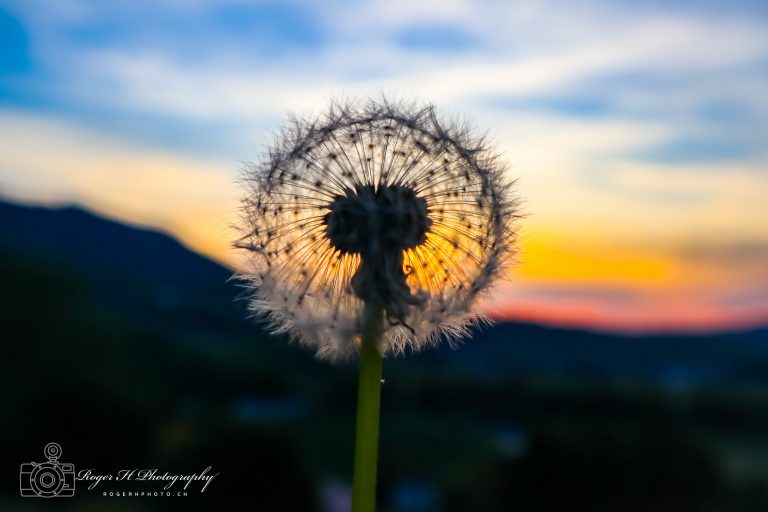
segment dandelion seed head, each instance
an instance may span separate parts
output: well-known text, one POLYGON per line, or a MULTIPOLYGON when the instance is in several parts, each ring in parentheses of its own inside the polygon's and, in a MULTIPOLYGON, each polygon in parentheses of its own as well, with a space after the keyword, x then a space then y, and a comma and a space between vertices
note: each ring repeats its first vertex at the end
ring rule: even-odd
POLYGON ((467 333, 467 326, 480 318, 472 309, 477 300, 500 277, 514 253, 516 205, 503 165, 482 137, 475 137, 470 130, 440 121, 431 106, 421 108, 383 101, 369 101, 361 106, 334 104, 325 116, 315 119, 292 119, 260 162, 247 165, 242 176, 247 192, 243 200, 241 237, 234 245, 247 251, 248 261, 240 276, 248 288, 252 313, 266 317, 275 332, 285 332, 326 359, 342 359, 356 354, 364 304, 373 301, 384 309, 386 319, 382 347, 385 354, 417 351, 442 339, 452 340, 467 333))

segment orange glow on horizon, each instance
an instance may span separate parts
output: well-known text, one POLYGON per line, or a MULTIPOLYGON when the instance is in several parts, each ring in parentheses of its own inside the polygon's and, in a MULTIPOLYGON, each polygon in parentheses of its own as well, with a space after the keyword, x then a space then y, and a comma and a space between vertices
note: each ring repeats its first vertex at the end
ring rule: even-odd
MULTIPOLYGON (((649 252, 630 254, 620 251, 597 250, 591 253, 587 247, 574 247, 568 251, 559 247, 557 238, 547 239, 543 235, 524 245, 520 266, 513 270, 508 282, 523 286, 566 286, 574 292, 571 298, 545 298, 527 296, 524 290, 509 299, 501 295, 484 302, 484 308, 489 316, 498 321, 523 321, 550 325, 618 332, 640 333, 653 332, 706 332, 748 328, 763 325, 768 317, 768 305, 743 309, 719 307, 699 301, 702 280, 714 284, 728 279, 711 268, 691 268, 669 256, 649 252), (609 298, 579 297, 579 289, 589 290, 596 286, 604 286, 610 289, 623 290, 637 298, 637 307, 628 307, 609 298)), ((215 226, 192 220, 178 231, 182 240, 192 248, 234 269, 239 254, 229 246, 235 231, 209 229, 215 226)))
POLYGON ((676 262, 657 253, 624 250, 593 244, 588 241, 579 244, 573 243, 568 245, 556 234, 535 234, 522 241, 520 252, 520 267, 514 270, 514 276, 523 278, 550 281, 614 282, 649 285, 673 281, 679 276, 676 262))
MULTIPOLYGON (((627 194, 567 181, 579 173, 572 160, 550 153, 545 166, 523 160, 519 168, 532 170, 520 184, 519 194, 531 201, 531 216, 521 222, 519 265, 508 276, 515 293, 500 290, 487 304, 494 317, 619 331, 670 330, 687 331, 722 330, 768 323, 768 264, 768 241, 762 221, 768 211, 768 202, 763 201, 766 177, 755 169, 742 164, 719 172, 693 166, 673 169, 643 164, 619 167, 617 176, 626 178, 627 194), (696 196, 688 202, 656 201, 653 193, 637 198, 637 179, 660 190, 693 191, 696 196), (544 167, 549 174, 538 176, 532 172, 544 167), (552 187, 553 182, 569 185, 552 187)), ((0 153, 0 165, 14 172, 0 183, 9 196, 50 204, 77 203, 113 219, 167 231, 191 248, 233 269, 242 256, 230 247, 237 234, 230 226, 238 221, 237 162, 199 160, 172 153, 131 146, 117 138, 76 127, 62 121, 8 111, 0 123, 0 132, 9 150, 0 153)), ((412 285, 430 283, 431 266, 410 280, 412 285)), ((435 252, 449 255, 454 248, 430 237, 435 252)), ((600 140, 607 133, 602 130, 592 135, 600 140)))
POLYGON ((550 305, 518 303, 506 305, 487 313, 489 317, 498 322, 509 321, 520 321, 553 326, 632 334, 675 333, 701 333, 738 330, 764 327, 768 313, 768 306, 744 311, 726 311, 691 304, 674 307, 647 304, 634 310, 618 308, 607 303, 574 301, 570 303, 554 303, 550 305))

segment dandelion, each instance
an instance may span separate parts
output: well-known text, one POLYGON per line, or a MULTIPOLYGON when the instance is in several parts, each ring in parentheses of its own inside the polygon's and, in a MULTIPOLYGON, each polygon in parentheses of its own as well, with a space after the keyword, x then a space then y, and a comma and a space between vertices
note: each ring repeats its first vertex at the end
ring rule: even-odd
POLYGON ((417 109, 373 101, 361 108, 335 105, 325 117, 312 121, 294 119, 281 134, 264 161, 247 167, 243 180, 248 189, 242 208, 244 216, 243 238, 236 245, 249 251, 250 258, 242 277, 250 283, 252 312, 267 317, 275 332, 285 332, 323 358, 343 359, 358 353, 365 302, 379 300, 386 314, 381 350, 385 354, 419 350, 442 339, 454 339, 465 332, 465 325, 478 318, 471 307, 506 267, 512 253, 514 205, 503 168, 482 139, 473 138, 469 131, 440 123, 432 107, 417 109))
POLYGON ((481 317, 472 308, 504 270, 513 255, 515 204, 503 165, 481 137, 475 137, 469 129, 441 122, 431 106, 420 108, 382 101, 359 106, 336 104, 322 117, 314 120, 293 118, 261 162, 246 167, 243 180, 248 190, 242 206, 244 225, 237 247, 248 250, 248 265, 241 275, 251 292, 251 312, 266 318, 275 332, 283 332, 315 351, 318 357, 335 360, 361 355, 353 510, 373 510, 381 367, 381 356, 420 350, 443 339, 451 341, 467 333, 467 327, 481 317))

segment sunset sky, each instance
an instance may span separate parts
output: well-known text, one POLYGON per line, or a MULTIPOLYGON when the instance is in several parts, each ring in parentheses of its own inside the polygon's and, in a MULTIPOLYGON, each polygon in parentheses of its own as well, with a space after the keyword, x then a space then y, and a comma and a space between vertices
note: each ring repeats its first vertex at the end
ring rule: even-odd
POLYGON ((520 264, 486 305, 493 315, 614 330, 720 330, 768 324, 768 3, 757 1, 604 2, 596 1, 403 1, 273 2, 240 0, 92 1, 1 0, 0 5, 0 197, 44 204, 77 203, 113 218, 169 231, 190 247, 232 265, 238 258, 229 248, 240 195, 236 180, 243 161, 257 160, 288 112, 317 113, 332 99, 386 95, 435 103, 440 114, 467 119, 487 132, 509 164, 526 217, 520 224, 520 264))

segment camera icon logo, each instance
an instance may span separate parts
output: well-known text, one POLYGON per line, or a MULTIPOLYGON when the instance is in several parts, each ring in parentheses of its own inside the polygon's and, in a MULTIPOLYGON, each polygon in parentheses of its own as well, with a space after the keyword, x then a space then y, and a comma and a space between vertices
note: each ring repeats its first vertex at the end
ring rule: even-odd
POLYGON ((48 461, 37 463, 33 462, 20 464, 20 490, 21 496, 50 498, 55 497, 73 497, 75 492, 75 469, 73 464, 58 462, 62 452, 60 445, 52 442, 47 444, 44 449, 44 454, 48 461))

